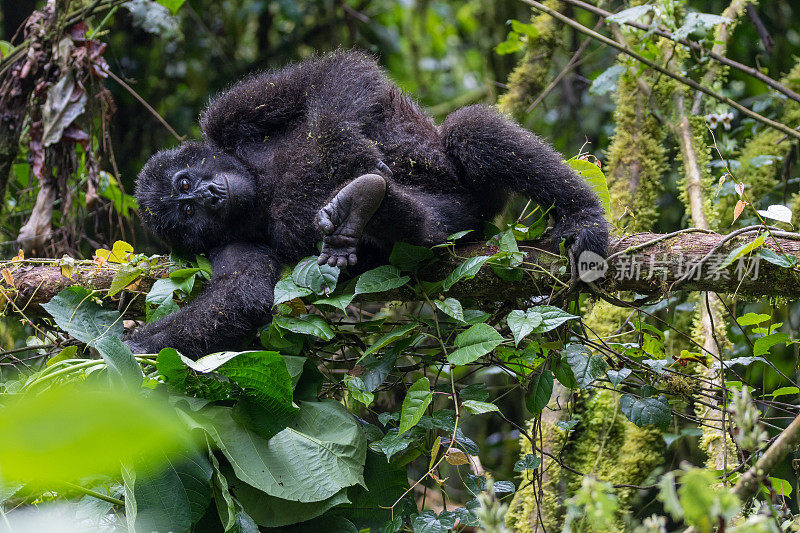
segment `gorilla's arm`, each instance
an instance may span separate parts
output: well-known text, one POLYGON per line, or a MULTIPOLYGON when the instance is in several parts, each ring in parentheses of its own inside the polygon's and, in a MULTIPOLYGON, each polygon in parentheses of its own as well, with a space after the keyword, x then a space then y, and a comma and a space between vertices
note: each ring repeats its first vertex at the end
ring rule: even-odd
POLYGON ((231 150, 242 144, 263 141, 271 135, 290 128, 315 110, 323 110, 337 116, 342 120, 363 123, 370 120, 379 110, 378 102, 382 87, 386 87, 386 79, 375 61, 365 54, 354 51, 336 53, 305 61, 277 71, 268 71, 253 75, 234 85, 214 98, 201 115, 200 124, 206 139, 225 150, 231 150))
POLYGON ((211 255, 213 274, 211 282, 196 299, 178 311, 155 322, 137 329, 126 342, 134 353, 156 353, 163 348, 171 346, 187 357, 194 358, 235 346, 257 327, 268 322, 273 301, 273 288, 279 277, 280 266, 272 251, 265 247, 246 243, 234 243, 213 251, 211 255))

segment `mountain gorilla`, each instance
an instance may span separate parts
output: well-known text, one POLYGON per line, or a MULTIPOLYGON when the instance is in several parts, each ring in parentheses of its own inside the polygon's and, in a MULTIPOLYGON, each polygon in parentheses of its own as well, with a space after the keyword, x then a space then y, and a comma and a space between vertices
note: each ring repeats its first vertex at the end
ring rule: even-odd
POLYGON ((205 139, 155 154, 139 174, 136 190, 142 220, 173 248, 209 255, 214 269, 210 285, 193 301, 179 311, 135 331, 126 343, 136 352, 154 352, 170 346, 191 357, 236 347, 241 338, 270 319, 274 289, 282 267, 317 252, 316 243, 322 241, 319 264, 373 266, 383 263, 396 240, 429 247, 457 231, 477 228, 500 212, 512 192, 524 194, 554 213, 554 241, 566 238, 576 257, 586 249, 605 256, 608 236, 604 212, 595 194, 549 145, 489 107, 477 105, 454 111, 440 127, 383 74, 374 60, 360 52, 338 52, 246 78, 212 100, 199 119, 205 139))

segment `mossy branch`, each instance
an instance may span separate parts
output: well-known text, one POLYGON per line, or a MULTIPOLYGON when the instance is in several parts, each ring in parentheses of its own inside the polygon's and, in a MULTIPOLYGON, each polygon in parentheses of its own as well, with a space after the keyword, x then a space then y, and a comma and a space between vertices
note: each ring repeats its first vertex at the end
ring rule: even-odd
MULTIPOLYGON (((749 261, 736 261, 724 268, 716 269, 734 248, 754 240, 754 235, 740 235, 730 239, 716 233, 683 232, 667 235, 648 233, 639 233, 615 239, 609 248, 612 255, 604 277, 595 284, 604 293, 623 291, 664 295, 676 290, 709 291, 755 297, 766 296, 800 297, 800 271, 793 269, 780 267, 758 257, 751 257, 749 261), (701 267, 687 279, 683 279, 691 266, 700 263, 701 267)), ((91 261, 76 261, 69 279, 58 260, 0 261, 0 270, 3 274, 0 291, 9 312, 20 310, 34 316, 41 313, 39 305, 48 301, 66 287, 77 285, 106 294, 121 265, 107 263, 101 266, 91 261)), ((447 296, 473 298, 491 301, 514 301, 532 296, 553 294, 553 288, 566 287, 571 280, 565 259, 542 247, 519 245, 525 255, 523 266, 525 275, 521 281, 504 281, 485 266, 475 278, 457 283, 447 292, 447 296)), ((483 244, 457 246, 453 254, 421 270, 418 275, 421 280, 433 282, 442 280, 467 257, 494 254, 497 249, 483 244)), ((144 297, 154 282, 168 273, 165 265, 152 268, 124 291, 119 293, 119 307, 129 317, 141 316, 144 297)), ((765 248, 800 260, 800 239, 789 233, 775 233, 776 239, 768 239, 765 248)), ((359 296, 357 300, 413 300, 417 298, 409 287, 404 287, 389 292, 359 296)))

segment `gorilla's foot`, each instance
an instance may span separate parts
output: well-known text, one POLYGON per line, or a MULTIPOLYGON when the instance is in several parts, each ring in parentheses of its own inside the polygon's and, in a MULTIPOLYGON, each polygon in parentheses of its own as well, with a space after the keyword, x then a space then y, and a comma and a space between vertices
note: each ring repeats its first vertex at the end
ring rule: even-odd
POLYGON ((318 264, 327 264, 340 267, 357 264, 356 249, 364 228, 380 205, 386 193, 386 180, 378 174, 365 174, 353 180, 337 193, 332 200, 317 213, 315 223, 324 235, 322 249, 318 259, 318 264))

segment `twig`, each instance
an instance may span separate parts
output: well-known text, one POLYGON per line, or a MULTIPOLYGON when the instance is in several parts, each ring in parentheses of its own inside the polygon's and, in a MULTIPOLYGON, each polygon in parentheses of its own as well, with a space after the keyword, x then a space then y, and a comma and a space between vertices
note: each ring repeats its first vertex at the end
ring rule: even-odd
POLYGON ((155 109, 150 106, 145 100, 124 81, 109 70, 105 72, 115 81, 125 89, 135 98, 160 122, 177 140, 181 141, 185 140, 185 136, 180 136, 155 109))

